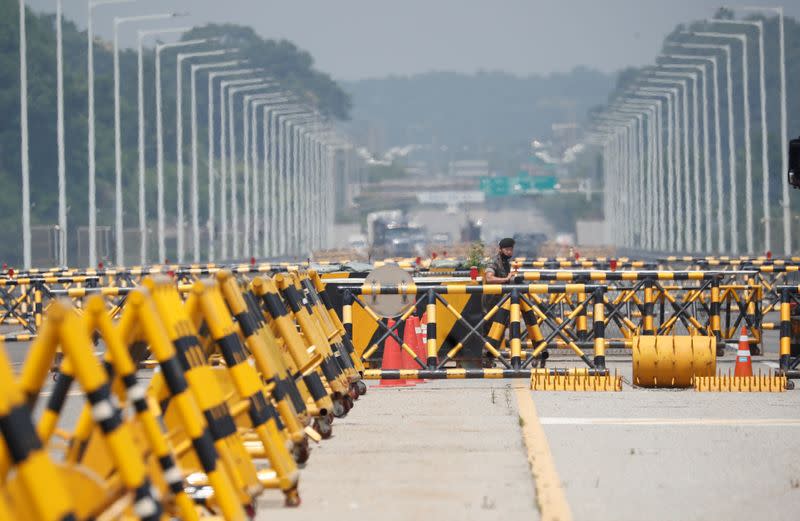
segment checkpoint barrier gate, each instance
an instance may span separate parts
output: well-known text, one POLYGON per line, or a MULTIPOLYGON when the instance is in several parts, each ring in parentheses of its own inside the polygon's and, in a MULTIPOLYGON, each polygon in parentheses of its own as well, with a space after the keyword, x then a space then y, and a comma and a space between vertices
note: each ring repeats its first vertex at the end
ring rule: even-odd
POLYGON ((758 290, 750 285, 721 284, 729 274, 692 272, 526 272, 523 277, 552 283, 478 286, 474 283, 441 281, 440 285, 418 283, 396 286, 338 284, 345 327, 351 331, 356 351, 370 368, 364 373, 366 378, 527 378, 537 373, 551 376, 575 373, 574 368, 544 369, 549 349, 566 349, 575 354, 586 368, 581 370, 588 377, 607 374, 605 358, 607 348, 636 349, 638 385, 690 387, 693 376, 708 376, 714 373, 716 356, 722 356, 722 345, 731 330, 743 324, 759 333, 758 290), (427 314, 426 360, 420 359, 396 332, 409 316, 427 314), (368 297, 384 294, 409 296, 408 307, 391 326, 369 306, 368 297), (418 368, 378 370, 382 345, 388 338, 394 339, 418 368), (485 293, 499 296, 500 301, 478 319, 468 320, 449 300, 479 297, 485 293), (462 364, 458 354, 471 339, 478 339, 485 359, 498 367, 454 367, 462 364), (444 335, 440 330, 441 319, 448 316, 460 327, 460 334, 453 338, 454 327, 444 335), (735 304, 736 313, 728 311, 726 328, 722 328, 723 300, 735 304), (672 371, 661 375, 655 369, 659 361, 675 362, 672 371), (665 281, 690 284, 669 286, 665 281), (612 326, 619 337, 609 337, 612 326), (670 343, 670 355, 663 347, 670 343))
POLYGON ((434 379, 465 378, 530 378, 536 374, 555 376, 572 375, 582 379, 607 378, 609 373, 605 365, 605 340, 603 332, 602 304, 593 306, 596 322, 593 344, 594 358, 589 358, 565 329, 574 323, 581 311, 595 302, 602 302, 603 286, 571 285, 499 285, 469 286, 465 284, 442 286, 412 284, 407 286, 366 286, 342 288, 344 325, 349 329, 360 327, 352 322, 354 305, 360 307, 382 332, 368 345, 354 346, 363 361, 370 362, 371 357, 387 338, 393 338, 416 365, 416 369, 365 369, 364 379, 383 379, 387 380, 405 378, 434 379), (554 328, 546 338, 539 329, 539 324, 550 319, 532 299, 532 295, 559 294, 589 294, 588 298, 554 328), (501 300, 476 324, 470 324, 445 299, 445 295, 481 295, 485 293, 500 296, 501 300), (363 301, 365 295, 413 295, 414 302, 391 327, 363 301), (398 327, 419 307, 425 309, 427 339, 424 361, 397 334, 398 327), (467 335, 442 357, 437 337, 438 306, 443 307, 468 329, 467 335), (468 338, 476 336, 494 362, 502 366, 497 368, 457 368, 449 367, 468 338), (561 369, 545 368, 543 363, 549 340, 559 336, 586 365, 586 369, 561 369), (506 324, 493 320, 503 308, 508 308, 509 354, 505 355, 500 351, 506 324), (523 314, 529 318, 525 324, 531 337, 537 342, 529 353, 524 353, 522 347, 523 314), (481 330, 485 325, 489 332, 486 336, 481 330), (539 319, 529 319, 538 313, 539 319))
MULTIPOLYGON (((630 349, 636 335, 711 335, 717 339, 718 355, 722 354, 723 342, 737 340, 736 332, 744 324, 753 332, 751 349, 755 351, 761 341, 761 319, 757 287, 729 282, 729 274, 693 272, 524 272, 525 279, 546 282, 538 285, 544 288, 551 282, 555 288, 578 288, 591 284, 603 284, 605 347, 630 349)), ((595 321, 585 302, 589 295, 578 291, 539 290, 541 293, 528 294, 521 303, 524 313, 533 311, 532 303, 549 319, 535 317, 539 327, 548 328, 548 348, 569 348, 567 341, 560 334, 553 334, 553 329, 573 312, 578 314, 568 329, 571 341, 580 348, 593 349, 595 332, 592 325, 595 321)), ((480 307, 481 291, 474 282, 442 280, 439 284, 446 288, 472 287, 469 291, 436 290, 448 294, 446 302, 440 296, 435 302, 437 314, 437 337, 440 347, 457 345, 465 334, 474 336, 470 328, 481 320, 487 324, 495 314, 507 321, 509 295, 504 295, 492 317, 485 317, 480 307), (464 317, 472 314, 471 325, 464 317)), ((364 310, 370 302, 354 302, 347 292, 355 287, 353 282, 339 281, 335 285, 342 296, 342 311, 357 327, 350 326, 352 337, 361 353, 377 343, 378 320, 364 310)), ((535 329, 524 328, 521 335, 524 351, 533 349, 537 334, 535 329)), ((424 309, 421 301, 412 302, 420 315, 424 309)), ((534 321, 525 317, 526 325, 534 321)), ((367 353, 367 358, 374 354, 373 350, 367 353)), ((371 286, 366 291, 376 293, 371 286)), ((498 348, 495 339, 492 347, 498 348)))

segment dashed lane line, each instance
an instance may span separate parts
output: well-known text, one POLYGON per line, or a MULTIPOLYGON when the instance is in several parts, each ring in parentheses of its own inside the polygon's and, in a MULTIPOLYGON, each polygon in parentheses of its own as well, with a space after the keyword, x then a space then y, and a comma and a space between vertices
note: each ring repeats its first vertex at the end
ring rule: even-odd
POLYGON ((748 427, 800 427, 800 419, 776 418, 755 419, 739 418, 625 418, 560 417, 541 417, 539 421, 541 425, 595 425, 599 426, 607 425, 644 426, 725 426, 748 427))
POLYGON ((542 521, 572 521, 572 514, 548 444, 547 438, 540 422, 530 390, 525 388, 516 388, 516 394, 522 432, 534 480, 538 507, 542 521))

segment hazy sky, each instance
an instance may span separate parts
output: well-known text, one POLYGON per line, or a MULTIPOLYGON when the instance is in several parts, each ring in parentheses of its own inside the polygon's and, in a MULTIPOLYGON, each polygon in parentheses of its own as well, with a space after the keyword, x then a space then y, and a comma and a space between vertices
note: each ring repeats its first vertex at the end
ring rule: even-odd
MULTIPOLYGON (((175 25, 197 25, 212 22, 251 25, 262 37, 287 38, 314 55, 317 67, 338 79, 349 80, 398 74, 403 75, 438 70, 473 72, 479 69, 502 70, 522 75, 566 71, 580 64, 612 72, 625 66, 651 63, 665 35, 678 23, 710 17, 722 0, 302 0, 139 0, 127 5, 97 7, 96 12, 96 33, 110 38, 113 16, 171 11, 190 12, 188 17, 171 23, 175 25)), ((66 15, 85 28, 87 0, 64 0, 66 15)), ((800 1, 746 0, 749 5, 784 5, 787 14, 800 17, 800 1)), ((28 4, 36 9, 54 11, 55 0, 28 0, 28 4)), ((123 41, 133 44, 136 31, 129 25, 122 33, 123 41)))

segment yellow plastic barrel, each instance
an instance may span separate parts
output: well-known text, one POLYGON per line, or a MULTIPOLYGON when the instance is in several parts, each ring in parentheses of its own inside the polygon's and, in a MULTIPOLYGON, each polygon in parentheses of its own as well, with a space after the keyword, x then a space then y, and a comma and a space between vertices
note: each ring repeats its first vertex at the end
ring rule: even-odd
POLYGON ((633 362, 633 384, 641 387, 658 388, 692 388, 694 376, 714 376, 716 372, 716 339, 712 336, 634 336, 632 340, 633 362))

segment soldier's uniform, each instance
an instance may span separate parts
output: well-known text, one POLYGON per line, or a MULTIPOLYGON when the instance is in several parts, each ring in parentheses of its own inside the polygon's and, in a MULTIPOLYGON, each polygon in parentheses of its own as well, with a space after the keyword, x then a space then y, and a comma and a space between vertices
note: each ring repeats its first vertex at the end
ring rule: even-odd
MULTIPOLYGON (((505 259, 499 252, 492 260, 485 270, 486 275, 490 273, 499 278, 506 278, 511 272, 510 259, 505 259)), ((484 295, 482 297, 482 307, 485 314, 502 299, 502 295, 484 295)))

